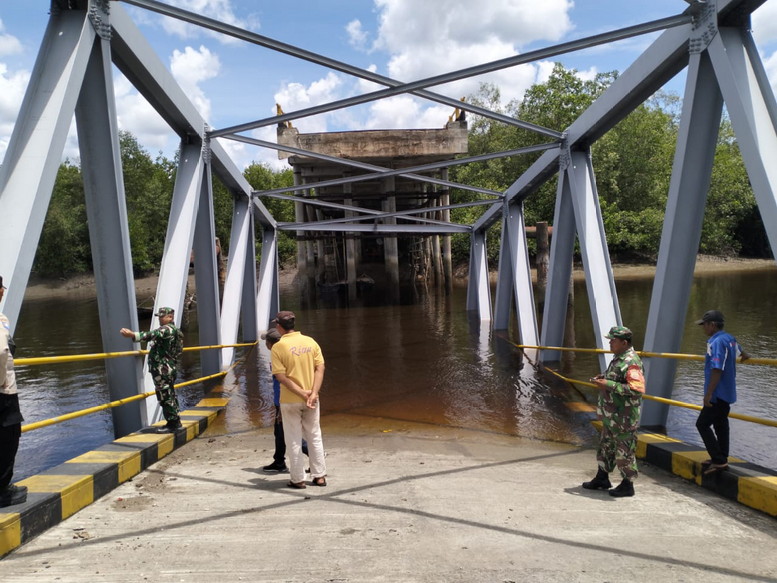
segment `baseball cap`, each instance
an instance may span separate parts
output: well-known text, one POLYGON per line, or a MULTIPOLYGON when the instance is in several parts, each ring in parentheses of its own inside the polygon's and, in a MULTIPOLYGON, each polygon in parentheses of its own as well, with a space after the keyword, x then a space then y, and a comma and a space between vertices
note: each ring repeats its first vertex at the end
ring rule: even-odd
POLYGON ((174 309, 169 307, 163 307, 158 309, 158 311, 156 315, 157 317, 161 317, 167 315, 174 315, 174 309))
POLYGON ((609 339, 619 339, 628 341, 632 341, 632 332, 629 328, 621 326, 615 326, 610 329, 608 333, 605 337, 609 339))
POLYGON ((295 320, 295 314, 290 311, 279 311, 275 318, 280 326, 288 330, 289 325, 293 327, 295 320))
POLYGON ((696 325, 701 325, 708 322, 713 322, 723 324, 724 322, 724 317, 721 311, 715 310, 709 310, 703 314, 701 319, 696 321, 696 325))

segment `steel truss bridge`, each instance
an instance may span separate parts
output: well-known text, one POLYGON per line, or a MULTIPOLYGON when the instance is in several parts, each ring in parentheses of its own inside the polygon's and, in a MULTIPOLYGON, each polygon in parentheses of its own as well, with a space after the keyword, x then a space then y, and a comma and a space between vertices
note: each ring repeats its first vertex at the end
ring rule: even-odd
MULTIPOLYGON (((358 206, 348 215, 360 218, 327 227, 345 232, 419 233, 426 234, 470 233, 471 243, 467 308, 496 329, 507 329, 514 305, 523 345, 561 346, 575 240, 579 240, 598 348, 608 327, 622 323, 594 176, 591 145, 680 71, 687 67, 682 113, 644 345, 645 351, 678 353, 699 242, 718 129, 724 104, 729 114, 772 249, 777 248, 777 104, 749 29, 751 13, 767 0, 688 0, 681 14, 406 83, 154 0, 52 0, 50 19, 0 174, 0 249, 0 274, 11 284, 0 309, 16 323, 70 126, 75 113, 104 348, 107 353, 127 350, 132 342, 116 333, 122 326, 138 324, 111 64, 116 66, 182 139, 155 308, 171 305, 181 315, 192 248, 194 253, 201 344, 235 344, 242 324, 242 341, 254 341, 280 303, 276 238, 279 230, 299 230, 300 225, 278 225, 221 144, 226 139, 316 158, 322 155, 247 137, 242 132, 398 95, 410 94, 538 133, 546 142, 524 151, 495 152, 488 157, 510 156, 531 151, 545 152, 502 193, 445 181, 445 186, 472 189, 492 197, 482 218, 470 225, 418 219, 415 224, 393 224, 389 213, 374 213, 366 222, 358 206), (208 125, 121 5, 133 5, 376 83, 384 88, 351 98, 220 129, 208 125), (626 71, 567 128, 547 129, 433 92, 433 86, 655 31, 664 31, 626 71), (545 182, 558 177, 549 276, 540 331, 535 309, 522 203, 545 182), (214 172, 231 192, 234 204, 226 282, 221 307, 213 245, 215 235, 211 178, 214 172), (486 232, 499 220, 503 226, 496 297, 491 299, 486 256, 486 232), (261 233, 262 252, 258 272, 254 255, 256 231, 261 233)), ((127 358, 106 361, 107 377, 113 400, 134 395, 153 385, 140 363, 127 358)), ((648 393, 670 397, 676 364, 671 358, 647 362, 648 393)), ((161 417, 155 403, 147 409, 125 407, 113 417, 116 434, 121 436, 161 417)), ((233 361, 233 348, 202 352, 203 375, 219 372, 233 361)), ((669 405, 648 402, 643 413, 643 425, 664 425, 669 405)), ((342 182, 392 176, 390 168, 370 167, 368 173, 342 182)), ((432 180, 410 168, 401 175, 420 181, 432 180)), ((545 351, 542 360, 559 360, 559 353, 545 351)), ((456 159, 458 165, 485 158, 456 159)), ((355 161, 333 158, 347 167, 355 161)))

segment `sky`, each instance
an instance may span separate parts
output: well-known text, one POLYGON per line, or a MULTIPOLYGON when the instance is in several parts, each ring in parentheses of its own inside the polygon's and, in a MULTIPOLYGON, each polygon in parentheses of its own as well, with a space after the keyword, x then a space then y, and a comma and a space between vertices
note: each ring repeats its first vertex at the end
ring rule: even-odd
MULTIPOLYGON (((297 0, 293 2, 269 2, 265 0, 162 0, 170 4, 241 27, 273 39, 401 81, 409 81, 481 64, 564 42, 681 13, 688 6, 684 0, 656 0, 626 3, 621 0, 490 0, 479 2, 456 0, 297 0)), ((278 102, 286 113, 378 89, 375 84, 251 44, 233 39, 123 3, 127 11, 211 127, 222 128, 274 116, 278 102)), ((48 20, 49 0, 0 1, 0 160, 4 156, 48 20)), ((429 89, 456 98, 476 93, 482 82, 498 85, 504 103, 521 98, 529 86, 546 80, 556 61, 587 79, 600 72, 625 70, 659 34, 654 33, 429 89)), ((452 107, 404 95, 351 108, 293 121, 300 132, 347 131, 368 129, 443 128, 452 112, 452 107)), ((172 159, 179 139, 126 79, 114 67, 114 83, 120 129, 130 131, 154 158, 158 153, 172 159)), ((777 0, 769 0, 753 14, 752 31, 774 90, 777 86, 777 0)), ((222 143, 240 168, 254 162, 283 167, 275 151, 222 139, 222 143)), ((79 162, 77 140, 73 124, 63 157, 79 162)), ((274 125, 245 133, 252 137, 275 142, 274 125)), ((682 74, 670 82, 665 89, 682 94, 682 74)))

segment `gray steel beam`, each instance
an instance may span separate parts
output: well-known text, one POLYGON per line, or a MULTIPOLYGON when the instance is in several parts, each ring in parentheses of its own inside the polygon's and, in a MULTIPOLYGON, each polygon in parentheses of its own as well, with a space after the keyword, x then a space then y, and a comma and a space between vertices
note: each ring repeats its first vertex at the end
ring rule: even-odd
MULTIPOLYGON (((447 221, 440 221, 412 215, 429 212, 429 207, 417 208, 389 213, 355 206, 343 205, 310 199, 302 199, 298 197, 279 195, 272 195, 272 198, 277 198, 285 200, 291 200, 295 202, 330 208, 338 208, 347 213, 364 212, 368 216, 347 216, 342 218, 320 221, 315 224, 334 224, 352 221, 375 220, 391 217, 402 217, 422 222, 445 225, 458 224, 447 221)), ((436 206, 434 210, 449 210, 459 208, 467 208, 477 206, 485 206, 497 204, 502 204, 502 200, 484 200, 462 203, 436 206)), ((302 223, 285 223, 278 223, 287 229, 293 224, 304 224, 302 223)))
MULTIPOLYGON (((559 176, 554 214, 548 275, 544 305, 541 339, 541 344, 545 346, 563 346, 568 302, 571 283, 574 247, 576 235, 575 220, 571 189, 567 167, 569 163, 569 157, 565 156, 562 162, 562 168, 559 176)), ((541 361, 560 361, 560 351, 541 351, 541 361)))
MULTIPOLYGON (((227 273, 222 301, 221 322, 221 339, 223 344, 233 344, 237 342, 241 310, 241 297, 254 299, 256 295, 242 296, 247 272, 247 262, 255 263, 253 250, 249 251, 249 245, 252 246, 254 241, 252 215, 252 208, 247 198, 236 198, 234 202, 227 273)), ((222 366, 226 366, 233 361, 234 348, 223 348, 222 353, 222 366)))
MULTIPOLYGON (((308 183, 311 188, 320 188, 383 178, 390 176, 428 171, 484 161, 554 149, 559 147, 559 142, 552 142, 506 151, 461 158, 399 169, 386 169, 382 171, 308 183)), ((293 186, 254 192, 262 196, 268 196, 298 190, 293 186)), ((497 193, 499 197, 503 197, 503 193, 497 193)), ((276 148, 280 150, 281 146, 276 148)))
MULTIPOLYGON (((206 162, 203 170, 193 243, 199 338, 199 345, 220 345, 220 304, 217 261, 215 243, 216 237, 214 219, 211 166, 206 162)), ((219 350, 200 351, 201 368, 203 375, 211 375, 222 371, 221 354, 219 350)))
MULTIPOLYGON (((292 153, 311 158, 342 165, 380 173, 389 169, 383 167, 354 160, 332 156, 320 153, 257 139, 236 135, 225 137, 232 140, 265 147, 269 149, 292 153)), ((473 191, 498 197, 504 196, 501 192, 448 181, 429 176, 408 173, 404 171, 398 175, 406 178, 426 183, 438 184, 447 187, 473 191)), ((315 188, 317 183, 310 183, 308 187, 315 188)), ((387 172, 392 179, 396 173, 387 172)))
POLYGON ((712 39, 708 51, 736 137, 772 250, 777 249, 777 164, 777 135, 775 131, 777 116, 777 103, 750 33, 743 29, 721 28, 718 35, 712 39))
MULTIPOLYGON (((258 326, 260 311, 268 309, 264 303, 260 304, 256 300, 259 296, 258 292, 256 254, 255 247, 255 230, 256 226, 253 213, 249 213, 249 221, 248 230, 251 236, 247 238, 246 243, 242 297, 240 318, 242 334, 240 340, 244 342, 254 342, 259 340, 259 334, 264 329, 258 326)), ((277 263, 270 268, 274 269, 271 275, 277 278, 277 263)), ((272 305, 270 305, 270 313, 272 313, 272 305)), ((266 231, 271 228, 265 227, 266 231)))
POLYGON ((292 223, 288 224, 278 223, 278 231, 329 232, 371 232, 389 234, 393 233, 400 234, 434 234, 467 233, 471 232, 471 227, 464 225, 449 224, 445 225, 397 224, 374 224, 368 225, 357 223, 322 224, 322 222, 313 221, 306 224, 292 223))
POLYGON ((492 319, 492 314, 486 238, 486 231, 472 232, 471 239, 468 286, 466 311, 476 311, 481 321, 492 319))
POLYGON ((96 35, 85 11, 62 11, 51 14, 21 108, 0 171, 0 214, 4 225, 0 232, 0 272, 8 288, 0 308, 8 316, 12 327, 16 325, 39 240, 68 132, 96 35))
MULTIPOLYGON (((585 277, 596 344, 597 348, 604 348, 604 336, 611 327, 622 323, 606 239, 590 153, 587 149, 585 152, 577 151, 570 152, 570 162, 566 170, 568 177, 585 277)), ((599 357, 601 370, 605 370, 610 357, 601 353, 599 357)))
MULTIPOLYGON (((115 104, 109 42, 100 38, 95 42, 75 110, 88 224, 98 304, 99 319, 104 352, 119 352, 133 349, 133 341, 118 334, 122 327, 138 330, 138 321, 130 242, 115 104)), ((106 376, 111 402, 136 395, 143 378, 142 359, 123 358, 105 360, 106 376)), ((136 402, 111 410, 115 437, 120 437, 138 430, 142 425, 142 403, 136 402)))
POLYGON ((277 233, 269 229, 262 231, 262 247, 257 298, 257 330, 266 330, 269 322, 279 312, 279 296, 277 233))
POLYGON ((494 314, 494 330, 508 330, 512 295, 514 299, 519 326, 519 336, 521 344, 538 345, 539 337, 531 274, 531 267, 526 240, 525 225, 522 202, 513 202, 506 205, 502 228, 502 244, 501 244, 494 314))
MULTIPOLYGON (((463 102, 424 90, 425 87, 435 86, 548 58, 689 23, 692 19, 688 13, 674 16, 532 51, 515 56, 404 84, 382 76, 287 45, 234 27, 225 28, 220 22, 212 27, 220 32, 237 31, 238 37, 307 60, 391 87, 385 89, 274 117, 238 125, 212 132, 211 137, 219 137, 310 116, 386 98, 403 93, 409 93, 479 115, 553 137, 562 137, 559 132, 506 116, 463 102)), ((163 13, 211 28, 215 21, 176 9, 163 13)), ((151 5, 159 5, 151 0, 125 0, 154 9, 151 5)))
MULTIPOLYGON (((201 141, 195 143, 182 143, 180 150, 180 159, 174 187, 163 255, 161 262, 154 305, 154 314, 162 307, 172 307, 175 311, 175 324, 181 326, 185 302, 189 268, 204 176, 204 161, 201 141)), ((161 408, 155 399, 146 399, 146 425, 163 419, 161 408)), ((149 391, 155 388, 150 372, 146 372, 144 379, 145 390, 149 391)), ((215 242, 211 238, 211 246, 215 242)))
MULTIPOLYGON (((410 92, 421 97, 503 122, 508 124, 555 137, 561 137, 558 132, 491 111, 472 104, 466 104, 456 99, 422 90, 423 87, 445 83, 458 79, 488 72, 488 69, 477 72, 466 71, 461 77, 453 77, 448 80, 437 78, 405 84, 364 69, 358 68, 282 42, 188 11, 150 0, 123 0, 128 3, 218 32, 342 72, 380 84, 396 88, 367 94, 370 98, 364 96, 307 109, 302 112, 280 116, 261 122, 255 122, 213 132, 209 135, 215 138, 288 120, 317 114, 402 93, 410 92)), ((501 62, 493 71, 562 53, 627 37, 615 35, 606 40, 602 37, 594 44, 577 41, 576 48, 556 52, 552 50, 539 52, 528 61, 522 59, 515 62, 501 62)))
MULTIPOLYGON (((206 129, 206 123, 172 75, 156 54, 119 2, 111 2, 111 24, 113 28, 112 45, 113 62, 149 103, 170 126, 173 131, 183 138, 187 136, 202 138, 206 129)), ((213 171, 232 192, 236 196, 250 197, 252 187, 237 168, 221 144, 214 142, 209 144, 212 158, 211 162, 213 171)), ((275 222, 268 210, 260 203, 255 202, 257 209, 257 221, 274 227, 275 222)))
MULTIPOLYGON (((708 55, 704 53, 692 55, 687 78, 679 134, 675 153, 657 265, 646 330, 644 349, 648 351, 674 353, 679 352, 700 238, 706 200, 722 111, 723 100, 708 55)), ((677 362, 672 359, 648 359, 645 364, 647 389, 650 394, 667 398, 671 396, 677 362)), ((641 423, 646 426, 665 426, 668 412, 668 405, 646 400, 643 406, 641 423)))

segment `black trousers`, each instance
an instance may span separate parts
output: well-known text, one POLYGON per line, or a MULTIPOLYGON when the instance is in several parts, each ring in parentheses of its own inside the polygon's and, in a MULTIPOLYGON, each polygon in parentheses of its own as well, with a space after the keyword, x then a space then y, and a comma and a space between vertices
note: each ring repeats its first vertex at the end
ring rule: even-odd
POLYGON ((728 416, 730 409, 730 404, 719 399, 708 407, 703 407, 697 419, 696 427, 714 464, 722 464, 727 463, 729 454, 730 434, 728 416))
POLYGON ((15 460, 20 440, 21 432, 21 424, 17 423, 9 426, 0 426, 0 492, 10 485, 12 479, 15 460))

